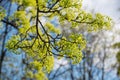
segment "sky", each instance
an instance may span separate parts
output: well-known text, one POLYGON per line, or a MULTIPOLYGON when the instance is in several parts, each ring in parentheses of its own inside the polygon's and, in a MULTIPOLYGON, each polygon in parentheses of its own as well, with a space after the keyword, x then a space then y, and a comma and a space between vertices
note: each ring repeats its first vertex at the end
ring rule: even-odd
POLYGON ((91 9, 92 11, 92 8, 95 12, 99 12, 109 16, 115 20, 115 21, 119 21, 118 20, 120 17, 119 13, 120 15, 120 7, 119 3, 120 5, 120 0, 83 0, 83 6, 89 8, 87 9, 91 9))

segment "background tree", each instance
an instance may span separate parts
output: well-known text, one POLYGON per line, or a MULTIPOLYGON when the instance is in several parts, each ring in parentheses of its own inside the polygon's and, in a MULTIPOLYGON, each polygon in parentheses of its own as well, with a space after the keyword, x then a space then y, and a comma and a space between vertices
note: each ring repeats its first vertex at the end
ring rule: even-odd
MULTIPOLYGON (((113 76, 114 70, 115 72, 116 66, 115 68, 116 64, 114 59, 114 61, 112 61, 115 55, 115 51, 113 50, 111 46, 115 40, 115 35, 105 35, 111 33, 111 31, 102 31, 93 33, 87 32, 86 31, 86 26, 82 25, 78 25, 80 26, 76 28, 68 29, 70 28, 70 24, 65 24, 62 26, 68 26, 61 29, 63 29, 63 35, 64 33, 67 37, 70 33, 79 33, 84 35, 87 41, 87 45, 83 52, 84 57, 80 63, 76 65, 73 65, 69 62, 64 62, 58 61, 57 60, 56 65, 60 65, 50 73, 49 78, 51 80, 65 80, 63 79, 70 80, 107 80, 119 80, 119 78, 115 76, 113 76), (110 76, 111 74, 112 76, 110 76)), ((65 61, 64 59, 63 61, 65 61)))
POLYGON ((120 76, 120 49, 119 51, 120 47, 120 42, 116 42, 113 46, 113 48, 116 48, 117 49, 117 53, 116 51, 117 55, 116 53, 117 64, 116 63, 117 71, 117 75, 120 76))
MULTIPOLYGON (((0 16, 1 14, 0 19, 3 25, 2 41, 0 66, 0 73, 2 73, 2 64, 4 60, 5 56, 5 54, 10 53, 21 54, 24 56, 23 61, 23 63, 27 65, 23 66, 23 71, 22 75, 23 77, 25 73, 25 77, 22 78, 24 78, 40 80, 48 79, 47 78, 45 74, 49 73, 53 68, 54 64, 54 60, 55 56, 58 58, 65 58, 73 64, 75 64, 79 63, 82 59, 82 50, 85 48, 86 44, 85 38, 83 38, 83 35, 79 33, 71 33, 67 36, 60 32, 62 28, 58 28, 54 23, 51 22, 57 19, 59 25, 61 25, 67 22, 70 23, 72 28, 76 27, 79 25, 85 25, 86 27, 86 31, 97 31, 103 29, 109 29, 112 23, 110 18, 107 16, 102 15, 99 13, 93 14, 85 12, 81 7, 82 5, 82 1, 80 0, 29 0, 3 0, 5 1, 1 1, 1 6, 0 11, 1 9, 0 16), (17 8, 13 11, 11 11, 12 7, 13 6, 17 8), (3 4, 7 2, 6 6, 3 4), (13 28, 15 28, 14 31, 13 33, 13 28)), ((1 78, 5 78, 3 77, 1 76, 1 78)))

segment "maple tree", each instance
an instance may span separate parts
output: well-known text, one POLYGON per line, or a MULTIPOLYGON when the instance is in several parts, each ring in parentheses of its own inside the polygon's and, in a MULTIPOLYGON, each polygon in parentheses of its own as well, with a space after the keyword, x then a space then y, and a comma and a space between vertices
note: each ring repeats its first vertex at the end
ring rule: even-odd
MULTIPOLYGON (((7 41, 5 45, 6 49, 13 53, 18 54, 25 53, 27 60, 28 58, 27 68, 25 68, 26 73, 25 75, 29 78, 33 78, 37 80, 47 80, 47 78, 45 74, 50 72, 53 68, 54 64, 54 57, 61 58, 67 58, 67 59, 72 61, 73 65, 79 63, 82 59, 82 51, 86 46, 86 41, 82 35, 82 34, 73 33, 69 34, 70 35, 66 37, 65 35, 61 33, 61 28, 57 27, 54 23, 50 22, 56 18, 59 23, 59 25, 61 25, 67 22, 71 24, 73 28, 78 27, 82 24, 87 26, 86 32, 87 31, 98 31, 104 29, 109 29, 112 24, 111 18, 107 17, 109 16, 102 15, 99 13, 94 14, 88 13, 81 8, 82 6, 82 0, 11 0, 10 4, 15 3, 18 7, 16 11, 11 15, 7 16, 5 10, 1 5, 0 10, 0 16, 1 24, 6 23, 11 26, 12 26, 17 29, 17 31, 16 35, 14 35, 7 41), (42 20, 45 19, 45 21, 42 20)), ((4 54, 2 50, 2 54, 4 54)), ((1 58, 2 59, 2 55, 1 58)), ((2 64, 2 60, 1 61, 2 64)))

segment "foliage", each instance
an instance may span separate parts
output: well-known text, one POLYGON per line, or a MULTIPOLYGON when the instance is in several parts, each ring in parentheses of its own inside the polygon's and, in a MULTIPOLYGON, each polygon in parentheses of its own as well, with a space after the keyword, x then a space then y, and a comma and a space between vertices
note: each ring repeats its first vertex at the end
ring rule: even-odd
MULTIPOLYGON (((81 24, 85 24, 88 28, 87 27, 88 31, 96 31, 104 29, 109 29, 112 24, 112 23, 111 19, 107 16, 102 15, 99 13, 93 15, 84 11, 81 7, 82 5, 82 0, 34 0, 13 0, 12 2, 18 5, 18 10, 13 13, 10 17, 9 23, 10 22, 14 21, 15 25, 12 24, 13 27, 17 27, 18 31, 18 33, 17 34, 12 36, 10 40, 6 43, 6 47, 8 50, 17 54, 21 54, 21 52, 24 52, 27 57, 26 57, 29 61, 26 69, 24 70, 27 72, 26 75, 29 78, 34 78, 37 80, 45 80, 47 79, 45 75, 45 74, 50 72, 52 69, 54 65, 54 56, 61 57, 65 57, 69 60, 72 60, 73 63, 76 64, 80 62, 82 58, 82 51, 85 47, 86 45, 86 41, 82 35, 80 34, 70 34, 70 36, 66 37, 61 33, 59 28, 52 23, 51 20, 53 20, 56 16, 61 26, 62 24, 67 22, 71 23, 73 28, 76 27, 81 24), (42 19, 45 19, 45 22, 42 21, 42 19)), ((5 15, 2 13, 0 13, 0 15, 5 15)), ((2 16, 1 19, 3 18, 2 16)))
MULTIPOLYGON (((5 12, 4 8, 0 6, 0 22, 5 16, 5 12)), ((0 23, 1 25, 1 21, 0 23)))
MULTIPOLYGON (((118 63, 117 73, 120 77, 120 50, 117 52, 116 58, 118 63)), ((113 48, 117 48, 120 49, 120 43, 120 42, 118 42, 114 44, 113 47, 113 48)))

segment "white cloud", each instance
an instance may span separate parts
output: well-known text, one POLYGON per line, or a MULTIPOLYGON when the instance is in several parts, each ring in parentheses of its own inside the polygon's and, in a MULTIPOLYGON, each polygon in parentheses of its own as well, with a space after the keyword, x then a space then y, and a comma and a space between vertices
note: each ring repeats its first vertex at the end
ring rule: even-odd
POLYGON ((118 12, 118 10, 120 6, 119 5, 120 1, 118 0, 83 0, 83 5, 84 7, 88 7, 90 9, 94 9, 95 12, 99 12, 109 16, 111 17, 116 21, 119 19, 120 15, 119 16, 120 12, 119 10, 118 12))

